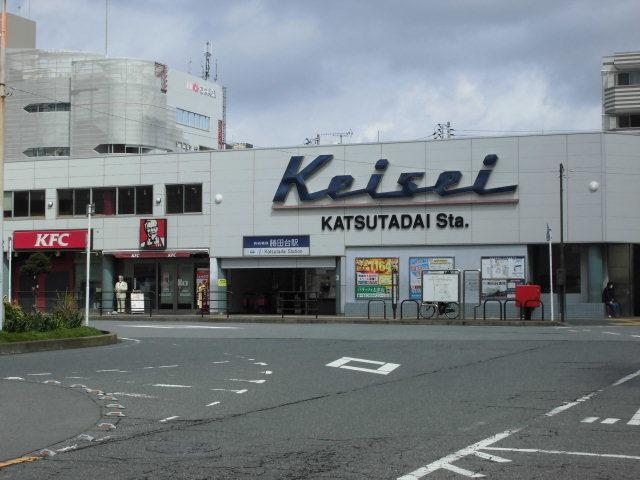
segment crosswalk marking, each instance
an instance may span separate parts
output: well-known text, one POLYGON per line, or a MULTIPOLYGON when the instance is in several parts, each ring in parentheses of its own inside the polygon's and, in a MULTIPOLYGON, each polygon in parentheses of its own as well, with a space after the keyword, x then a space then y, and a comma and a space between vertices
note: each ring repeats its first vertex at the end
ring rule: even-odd
POLYGON ((583 423, 592 423, 599 419, 601 417, 587 417, 584 419, 580 421, 583 423))
POLYGON ((613 424, 619 421, 619 419, 617 418, 606 418, 600 423, 605 424, 613 424))
POLYGON ((640 408, 633 416, 627 424, 629 425, 633 425, 635 426, 640 425, 640 408))

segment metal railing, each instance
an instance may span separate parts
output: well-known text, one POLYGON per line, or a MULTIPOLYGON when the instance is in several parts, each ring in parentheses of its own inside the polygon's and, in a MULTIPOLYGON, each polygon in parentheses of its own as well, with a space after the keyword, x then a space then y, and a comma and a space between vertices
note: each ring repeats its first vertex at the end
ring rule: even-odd
POLYGON ((285 314, 294 315, 315 315, 317 320, 320 307, 320 291, 279 291, 277 295, 276 306, 277 312, 284 318, 285 314))
POLYGON ((387 317, 386 310, 386 303, 384 300, 380 299, 370 299, 367 303, 367 318, 369 319, 371 318, 370 313, 370 309, 371 303, 377 302, 381 302, 383 305, 383 309, 384 319, 388 318, 387 317))
MULTIPOLYGON (((525 301, 524 305, 520 306, 519 319, 521 320, 525 320, 524 316, 524 310, 528 303, 537 303, 533 308, 538 307, 539 302, 541 309, 541 320, 544 321, 544 303, 540 300, 529 299, 525 301)), ((503 317, 506 321, 508 319, 507 314, 507 305, 513 302, 517 309, 516 299, 508 299, 504 301, 502 306, 503 310, 503 317)))
POLYGON ((223 291, 218 291, 210 292, 214 295, 213 299, 209 294, 205 299, 206 301, 203 306, 200 310, 201 317, 203 317, 205 313, 210 314, 212 310, 212 304, 218 305, 222 304, 224 306, 217 306, 213 307, 216 312, 223 311, 227 318, 229 318, 229 307, 231 303, 231 298, 234 293, 228 290, 223 291))
POLYGON ((412 302, 416 304, 416 320, 419 320, 420 307, 420 303, 416 300, 412 299, 405 299, 401 301, 400 306, 400 318, 403 319, 403 308, 405 303, 408 302, 412 302))
POLYGON ((483 320, 486 320, 486 307, 487 303, 496 302, 498 303, 498 306, 499 318, 502 322, 503 318, 502 303, 500 300, 496 299, 485 299, 483 303, 483 320))

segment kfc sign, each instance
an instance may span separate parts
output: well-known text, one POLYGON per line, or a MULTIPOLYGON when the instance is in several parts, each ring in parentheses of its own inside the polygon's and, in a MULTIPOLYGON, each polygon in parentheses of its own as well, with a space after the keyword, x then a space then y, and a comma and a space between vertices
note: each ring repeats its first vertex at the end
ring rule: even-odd
POLYGON ((56 230, 54 231, 16 231, 13 235, 13 248, 16 250, 36 250, 49 249, 53 250, 68 249, 82 249, 86 248, 87 230, 56 230))
POLYGON ((166 249, 167 219, 141 219, 139 232, 140 250, 162 250, 166 249))

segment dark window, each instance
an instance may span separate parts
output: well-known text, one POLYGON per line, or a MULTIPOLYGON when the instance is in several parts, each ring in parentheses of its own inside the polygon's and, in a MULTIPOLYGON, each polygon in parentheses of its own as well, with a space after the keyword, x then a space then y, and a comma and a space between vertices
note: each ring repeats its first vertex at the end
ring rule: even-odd
MULTIPOLYGON (((532 268, 532 283, 541 285, 543 293, 549 293, 549 270, 548 245, 534 245, 529 247, 529 252, 530 264, 532 268)), ((565 245, 566 288, 567 293, 581 293, 581 284, 580 245, 565 245)), ((558 281, 558 271, 560 263, 560 245, 553 245, 552 250, 552 257, 554 273, 554 292, 559 292, 558 281)))
POLYGON ((86 215, 87 211, 87 206, 90 202, 90 189, 75 189, 74 192, 74 215, 86 215))
POLYGON ((184 212, 202 212, 202 184, 193 184, 191 185, 185 185, 184 187, 185 191, 184 196, 184 212))
POLYGON ((30 104, 24 107, 24 111, 25 110, 30 113, 44 112, 61 111, 70 111, 70 103, 62 102, 58 102, 56 103, 50 103, 30 104))
POLYGON ((30 192, 30 217, 45 216, 45 190, 35 190, 30 192))
POLYGON ((136 195, 136 213, 140 215, 141 214, 152 214, 153 206, 153 186, 139 186, 135 187, 136 195))
POLYGON ((618 75, 618 85, 629 85, 629 73, 621 73, 619 74, 618 75))
POLYGON ((166 209, 167 213, 183 213, 183 185, 166 185, 166 209))
POLYGON ((622 115, 618 116, 618 122, 617 127, 620 128, 627 128, 630 126, 629 123, 630 122, 629 115, 622 115))
POLYGON ((95 205, 95 213, 98 215, 115 215, 116 211, 116 188, 97 188, 93 190, 93 202, 95 205))
POLYGON ((635 114, 633 114, 629 116, 629 121, 630 127, 635 128, 636 128, 640 127, 640 115, 635 114))
POLYGON ((58 203, 58 215, 73 215, 73 189, 62 189, 57 191, 58 203))
POLYGON ((70 151, 69 147, 33 147, 27 149, 23 151, 23 154, 28 157, 34 157, 57 156, 69 156, 70 151))
POLYGON ((13 207, 13 217, 29 217, 29 191, 21 191, 19 192, 14 192, 13 207))
POLYGON ((135 187, 118 187, 118 214, 135 214, 135 187))

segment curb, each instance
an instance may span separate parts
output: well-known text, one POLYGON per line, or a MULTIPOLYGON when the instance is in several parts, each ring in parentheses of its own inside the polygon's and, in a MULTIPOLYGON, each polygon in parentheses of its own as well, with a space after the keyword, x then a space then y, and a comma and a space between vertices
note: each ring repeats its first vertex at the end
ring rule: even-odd
POLYGON ((84 337, 56 339, 27 341, 23 342, 13 342, 0 344, 0 355, 26 353, 53 350, 94 347, 114 344, 118 342, 117 333, 108 332, 104 332, 105 335, 84 337))
POLYGON ((515 326, 530 327, 563 326, 561 322, 547 320, 543 321, 502 320, 494 319, 483 320, 427 319, 392 319, 357 317, 330 316, 317 318, 306 316, 287 316, 283 318, 279 316, 232 316, 228 318, 224 316, 176 315, 155 315, 151 317, 135 316, 106 316, 92 319, 92 321, 102 320, 107 321, 116 321, 167 322, 190 322, 223 323, 299 324, 357 324, 380 325, 448 325, 471 326, 515 326))

